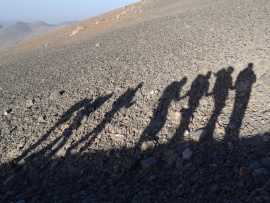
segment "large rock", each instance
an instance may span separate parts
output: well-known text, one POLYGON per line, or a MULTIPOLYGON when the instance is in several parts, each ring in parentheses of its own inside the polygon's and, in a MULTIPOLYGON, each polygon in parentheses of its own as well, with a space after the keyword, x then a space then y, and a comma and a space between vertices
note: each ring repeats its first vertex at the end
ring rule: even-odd
POLYGON ((196 142, 200 142, 204 141, 207 137, 207 131, 208 133, 207 129, 201 129, 203 130, 199 130, 195 132, 191 135, 191 138, 196 142))
POLYGON ((143 142, 141 146, 141 154, 145 155, 150 154, 153 152, 156 145, 156 141, 145 141, 147 142, 143 142))
POLYGON ((186 112, 175 112, 174 118, 175 116, 175 122, 177 126, 182 125, 184 125, 190 123, 190 122, 192 119, 192 115, 190 113, 186 112))

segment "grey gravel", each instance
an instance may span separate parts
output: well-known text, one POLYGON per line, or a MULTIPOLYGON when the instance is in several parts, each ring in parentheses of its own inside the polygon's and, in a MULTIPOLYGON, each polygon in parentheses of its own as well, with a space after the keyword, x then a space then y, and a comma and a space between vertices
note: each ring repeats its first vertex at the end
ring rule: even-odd
POLYGON ((203 1, 197 0, 184 1, 170 0, 146 0, 87 20, 63 29, 60 35, 50 34, 0 51, 0 96, 0 182, 5 184, 0 186, 0 202, 7 202, 132 202, 263 202, 270 196, 269 183, 269 163, 270 149, 265 137, 269 135, 270 113, 270 87, 267 81, 270 64, 270 46, 269 1, 241 0, 236 1, 210 0, 203 1), (186 114, 186 122, 181 125, 176 125, 175 111, 181 115, 186 114), (70 36, 76 28, 84 28, 74 35, 70 36), (95 48, 96 43, 102 44, 95 48), (235 121, 235 126, 229 125, 235 121))

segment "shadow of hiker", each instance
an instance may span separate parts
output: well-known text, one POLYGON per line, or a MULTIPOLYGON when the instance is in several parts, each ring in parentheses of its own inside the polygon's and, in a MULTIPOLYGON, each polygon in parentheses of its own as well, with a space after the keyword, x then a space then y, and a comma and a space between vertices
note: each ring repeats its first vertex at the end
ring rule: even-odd
POLYGON ((147 126, 143 132, 137 145, 139 146, 141 143, 147 140, 156 140, 156 137, 155 137, 165 124, 167 117, 169 107, 170 103, 174 100, 177 101, 181 100, 179 96, 182 86, 186 83, 187 79, 185 76, 181 81, 177 81, 173 82, 168 86, 166 88, 163 92, 163 94, 159 100, 159 103, 157 107, 154 111, 151 120, 150 124, 147 126))
MULTIPOLYGON (((59 120, 53 127, 49 129, 47 133, 43 135, 41 139, 31 146, 31 147, 24 151, 22 155, 16 158, 16 159, 12 161, 17 163, 26 157, 31 150, 33 150, 49 137, 50 134, 58 127, 62 124, 66 123, 72 116, 74 112, 78 111, 79 109, 84 108, 78 112, 76 117, 72 122, 72 123, 69 127, 65 129, 61 136, 55 139, 51 144, 41 150, 47 150, 51 149, 53 145, 57 144, 57 145, 54 150, 53 149, 49 156, 50 157, 58 151, 68 139, 72 133, 72 130, 79 127, 80 123, 83 118, 83 117, 87 117, 98 108, 107 100, 113 95, 111 94, 109 95, 103 96, 98 98, 93 102, 91 103, 92 99, 85 98, 74 105, 70 108, 63 114, 59 120)), ((31 158, 33 156, 38 153, 33 153, 35 154, 31 154, 31 158)))
POLYGON ((229 136, 239 136, 240 129, 245 113, 250 97, 250 96, 252 89, 252 84, 256 82, 256 76, 253 71, 253 64, 249 63, 247 68, 240 72, 235 83, 234 88, 236 92, 235 100, 233 110, 230 119, 229 124, 225 130, 226 134, 225 139, 228 139, 229 136))
POLYGON ((205 128, 205 130, 201 138, 202 140, 207 139, 212 139, 215 128, 216 123, 220 114, 222 110, 225 106, 226 100, 228 96, 229 89, 232 89, 232 77, 231 75, 234 70, 232 67, 227 67, 229 68, 225 69, 224 68, 217 72, 216 77, 216 81, 213 90, 213 92, 208 94, 208 96, 212 95, 214 98, 214 110, 205 128))
MULTIPOLYGON (((270 194, 269 184, 270 158, 269 141, 265 142, 260 134, 242 139, 236 138, 237 143, 229 143, 224 140, 217 141, 213 139, 200 143, 182 140, 176 144, 171 141, 158 146, 156 151, 149 157, 138 160, 139 164, 131 168, 128 160, 123 159, 125 154, 120 154, 114 149, 108 155, 107 150, 94 150, 82 155, 74 156, 74 163, 67 163, 66 158, 59 158, 53 159, 42 154, 34 161, 25 163, 17 170, 4 163, 0 164, 0 179, 4 186, 0 188, 0 198, 2 202, 127 202, 236 202, 262 202, 267 199, 270 194)), ((70 120, 75 127, 81 124, 81 115, 88 115, 101 105, 99 100, 94 108, 90 100, 85 99, 73 106, 70 111, 61 116, 63 120, 58 122, 48 132, 52 133, 52 129, 70 120), (78 111, 74 121, 71 112, 78 111)), ((117 99, 114 103, 111 110, 105 114, 104 120, 88 136, 96 135, 95 132, 99 133, 120 109, 124 107, 129 107, 133 104, 132 100, 139 86, 135 89, 130 89, 117 99)), ((208 87, 206 74, 206 81, 194 79, 193 85, 197 90, 200 86, 198 81, 202 82, 201 92, 195 94, 194 87, 187 93, 191 98, 187 111, 194 112, 200 99, 208 87)), ((165 96, 169 98, 179 98, 173 94, 181 90, 169 86, 164 90, 163 99, 159 101, 160 110, 156 109, 156 118, 162 115, 162 108, 166 114, 168 105, 165 96)), ((134 148, 122 147, 123 153, 134 153, 134 148)), ((269 140, 269 132, 264 134, 269 140)), ((110 99, 109 95, 101 98, 110 99)), ((219 79, 223 78, 220 71, 219 79)), ((212 94, 218 97, 218 92, 212 94)))
POLYGON ((210 70, 206 75, 199 74, 192 83, 190 90, 188 91, 186 95, 181 98, 183 98, 189 96, 188 104, 188 108, 186 109, 182 109, 179 111, 183 112, 183 117, 185 118, 178 118, 180 119, 178 123, 179 127, 177 128, 175 133, 172 138, 172 142, 176 142, 176 139, 181 139, 183 138, 183 134, 185 130, 189 130, 188 124, 197 108, 202 97, 208 94, 209 85, 209 81, 211 74, 210 70), (184 125, 185 124, 187 124, 182 126, 182 121, 184 125))
POLYGON ((132 101, 138 89, 142 87, 142 83, 140 83, 135 89, 130 88, 124 93, 115 101, 113 102, 111 110, 105 114, 104 119, 97 125, 95 129, 85 135, 78 141, 75 144, 71 145, 67 151, 68 155, 69 154, 71 149, 77 148, 79 144, 87 140, 88 140, 86 145, 80 148, 80 152, 81 152, 86 148, 92 144, 92 143, 100 132, 103 130, 107 123, 110 123, 112 118, 113 118, 114 114, 122 108, 124 107, 127 108, 131 107, 134 103, 132 101), (90 140, 87 139, 91 136, 90 140))

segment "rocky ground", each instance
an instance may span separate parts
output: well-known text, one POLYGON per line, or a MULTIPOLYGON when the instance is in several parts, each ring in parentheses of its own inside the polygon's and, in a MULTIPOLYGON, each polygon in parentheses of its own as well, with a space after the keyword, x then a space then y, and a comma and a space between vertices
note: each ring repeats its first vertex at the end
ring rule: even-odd
POLYGON ((202 202, 270 202, 270 72, 270 27, 269 23, 270 11, 270 2, 250 0, 228 1, 214 0, 198 1, 155 0, 157 1, 143 1, 125 8, 111 12, 48 35, 15 46, 0 52, 0 107, 1 111, 0 146, 1 177, 0 200, 4 202, 202 202))

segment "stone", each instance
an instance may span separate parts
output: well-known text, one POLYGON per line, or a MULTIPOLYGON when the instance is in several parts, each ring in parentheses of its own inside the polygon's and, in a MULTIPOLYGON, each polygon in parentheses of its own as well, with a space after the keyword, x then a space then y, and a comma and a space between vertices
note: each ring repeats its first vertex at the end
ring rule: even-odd
POLYGON ((50 94, 49 98, 52 100, 56 100, 61 98, 64 92, 65 91, 56 91, 58 90, 54 91, 50 94))
POLYGON ((96 43, 95 47, 99 47, 101 44, 102 43, 96 43))
POLYGON ((137 162, 135 158, 128 158, 130 157, 126 158, 122 161, 122 166, 125 168, 129 170, 133 168, 136 164, 136 162, 137 162))
POLYGON ((266 158, 262 158, 261 161, 262 165, 267 168, 270 169, 270 157, 264 157, 266 158))
POLYGON ((190 123, 191 119, 192 119, 192 115, 190 113, 186 112, 175 112, 174 118, 175 116, 175 122, 177 126, 182 125, 184 125, 190 123))
POLYGON ((25 200, 20 200, 15 203, 25 203, 25 200))
POLYGON ((7 109, 4 113, 4 115, 8 115, 12 112, 12 108, 7 109))
POLYGON ((267 135, 263 135, 263 141, 266 142, 270 142, 270 135, 266 134, 267 135))
POLYGON ((65 157, 66 155, 66 150, 63 148, 62 148, 58 150, 56 154, 57 157, 65 157))
POLYGON ((270 85, 270 73, 267 73, 263 75, 259 80, 260 81, 265 85, 269 87, 270 85))
POLYGON ((253 170, 263 167, 262 166, 262 165, 259 161, 255 161, 248 167, 253 170))
POLYGON ((26 103, 26 107, 30 108, 31 107, 34 105, 35 101, 36 100, 27 100, 26 103))
POLYGON ((258 85, 253 89, 257 92, 262 92, 266 91, 267 88, 263 85, 258 85))
POLYGON ((141 166, 144 170, 148 170, 153 168, 158 162, 158 159, 154 157, 149 157, 145 159, 140 161, 141 166))
POLYGON ((16 174, 9 176, 3 183, 3 185, 7 187, 10 186, 14 185, 16 182, 16 174))
POLYGON ((145 155, 147 154, 151 154, 153 151, 156 145, 156 141, 145 141, 147 142, 143 142, 141 146, 141 154, 145 155))
POLYGON ((269 182, 265 184, 264 187, 264 191, 268 192, 269 194, 270 190, 270 183, 269 182))
POLYGON ((250 168, 246 167, 241 167, 239 171, 239 175, 241 176, 245 176, 251 174, 251 172, 250 168))
POLYGON ((254 172, 252 172, 253 179, 256 185, 257 184, 262 184, 264 183, 266 179, 265 179, 268 174, 268 172, 266 168, 261 168, 254 170, 254 172))
POLYGON ((211 193, 215 194, 218 193, 219 193, 220 189, 218 185, 216 184, 214 185, 212 185, 210 189, 211 193))
POLYGON ((252 135, 256 135, 259 134, 259 130, 255 128, 252 132, 252 135))
POLYGON ((191 134, 191 138, 196 142, 200 142, 204 141, 207 137, 207 133, 208 133, 207 129, 202 129, 195 132, 196 133, 191 134))
POLYGON ((167 162, 170 166, 174 164, 179 156, 180 155, 176 153, 168 157, 167 162))
POLYGON ((153 175, 149 177, 148 180, 148 181, 152 181, 156 179, 158 177, 155 175, 153 175))
POLYGON ((185 160, 190 160, 191 156, 193 153, 193 151, 188 148, 182 152, 182 155, 185 160))
POLYGON ((72 165, 69 165, 68 168, 68 172, 72 174, 78 174, 78 169, 72 165))
POLYGON ((268 173, 267 169, 265 168, 260 168, 255 170, 254 170, 253 174, 257 175, 256 174, 262 175, 260 174, 264 175, 267 175, 268 173))

